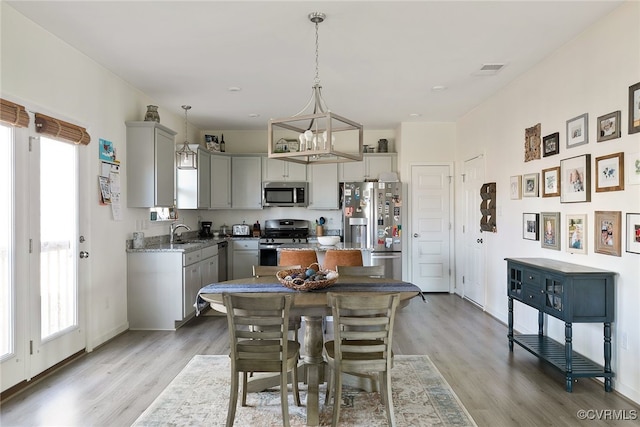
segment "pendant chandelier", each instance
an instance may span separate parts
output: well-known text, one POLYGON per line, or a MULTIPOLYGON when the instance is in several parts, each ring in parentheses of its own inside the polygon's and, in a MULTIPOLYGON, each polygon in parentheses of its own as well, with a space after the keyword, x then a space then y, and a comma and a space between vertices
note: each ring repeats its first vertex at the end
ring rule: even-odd
POLYGON ((310 99, 303 109, 292 117, 277 119, 271 119, 268 124, 268 157, 305 164, 314 163, 333 163, 355 161, 360 161, 363 157, 363 128, 360 124, 331 112, 327 107, 322 95, 319 75, 318 56, 319 58, 318 27, 326 18, 325 13, 315 12, 308 15, 309 20, 315 24, 315 76, 310 99))
POLYGON ((185 112, 185 139, 183 145, 176 153, 176 164, 178 169, 197 169, 197 153, 189 148, 188 135, 188 128, 187 113, 191 106, 187 105, 181 105, 185 112))

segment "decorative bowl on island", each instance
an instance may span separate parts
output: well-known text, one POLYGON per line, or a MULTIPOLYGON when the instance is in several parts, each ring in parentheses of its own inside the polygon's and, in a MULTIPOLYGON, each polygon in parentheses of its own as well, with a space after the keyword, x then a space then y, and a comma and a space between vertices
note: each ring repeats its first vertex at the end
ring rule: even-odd
POLYGON ((317 237, 319 245, 327 246, 331 246, 335 245, 340 242, 340 236, 319 236, 317 237))

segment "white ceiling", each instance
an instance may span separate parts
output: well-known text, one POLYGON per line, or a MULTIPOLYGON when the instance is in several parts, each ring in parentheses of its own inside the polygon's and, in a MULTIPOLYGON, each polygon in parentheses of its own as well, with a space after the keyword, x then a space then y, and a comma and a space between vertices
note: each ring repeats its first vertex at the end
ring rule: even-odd
POLYGON ((325 99, 331 111, 364 124, 365 129, 393 129, 402 121, 454 121, 488 98, 621 4, 618 0, 592 1, 515 1, 506 1, 79 1, 6 1, 16 10, 141 90, 163 109, 183 115, 182 104, 192 105, 188 120, 202 130, 238 130, 265 129, 270 118, 287 117, 300 111, 309 99, 315 73, 315 27, 306 16, 311 12, 324 12, 328 17, 319 27, 319 73, 325 99), (506 63, 500 73, 489 75, 479 72, 482 64, 506 63), (436 91, 431 88, 438 85, 446 86, 446 90, 436 91), (229 91, 230 86, 242 88, 237 92, 229 91))

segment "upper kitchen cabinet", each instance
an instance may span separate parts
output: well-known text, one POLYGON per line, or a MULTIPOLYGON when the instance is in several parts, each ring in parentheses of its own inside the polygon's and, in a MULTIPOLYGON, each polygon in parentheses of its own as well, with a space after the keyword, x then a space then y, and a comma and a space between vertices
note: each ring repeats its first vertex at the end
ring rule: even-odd
POLYGON ((334 163, 332 164, 311 164, 308 166, 309 182, 309 188, 310 192, 308 209, 339 209, 338 164, 334 163))
POLYGON ((265 157, 263 159, 263 181, 307 181, 307 166, 303 164, 265 157))
POLYGON ((175 167, 175 138, 176 132, 154 121, 126 121, 127 131, 127 173, 128 207, 139 207, 143 208, 156 207, 170 207, 174 205, 175 167))
POLYGON ((232 209, 262 209, 262 174, 261 169, 262 161, 262 157, 258 156, 234 156, 232 159, 231 185, 232 189, 232 209))
POLYGON ((361 162, 352 162, 340 163, 339 168, 339 180, 342 182, 359 182, 367 180, 373 180, 378 179, 380 173, 385 172, 391 172, 395 171, 396 155, 391 153, 379 154, 364 154, 361 162))
POLYGON ((211 155, 211 181, 210 185, 211 193, 210 199, 212 209, 231 209, 231 157, 224 155, 215 155, 211 155))
POLYGON ((176 175, 177 181, 177 191, 176 198, 177 208, 182 209, 207 209, 211 207, 211 154, 202 147, 196 144, 192 144, 188 147, 197 153, 197 169, 177 169, 176 175))

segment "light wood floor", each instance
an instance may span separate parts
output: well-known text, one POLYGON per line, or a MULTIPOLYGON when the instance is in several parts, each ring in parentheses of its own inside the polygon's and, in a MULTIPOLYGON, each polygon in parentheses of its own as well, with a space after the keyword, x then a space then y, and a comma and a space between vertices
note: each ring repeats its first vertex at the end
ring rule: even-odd
MULTIPOLYGON (((640 407, 616 393, 605 393, 602 384, 591 379, 582 379, 575 384, 573 393, 564 392, 564 378, 558 371, 542 363, 517 345, 512 353, 508 352, 507 327, 458 296, 445 294, 428 294, 426 304, 418 297, 397 314, 394 347, 396 354, 428 354, 479 426, 625 426, 640 426, 640 407), (594 416, 601 414, 599 419, 580 421, 577 416, 578 410, 588 410, 594 416)), ((176 332, 156 332, 130 331, 46 377, 22 392, 2 402, 0 423, 3 427, 16 426, 130 426, 195 354, 228 354, 226 318, 206 316, 194 319, 176 332)))

